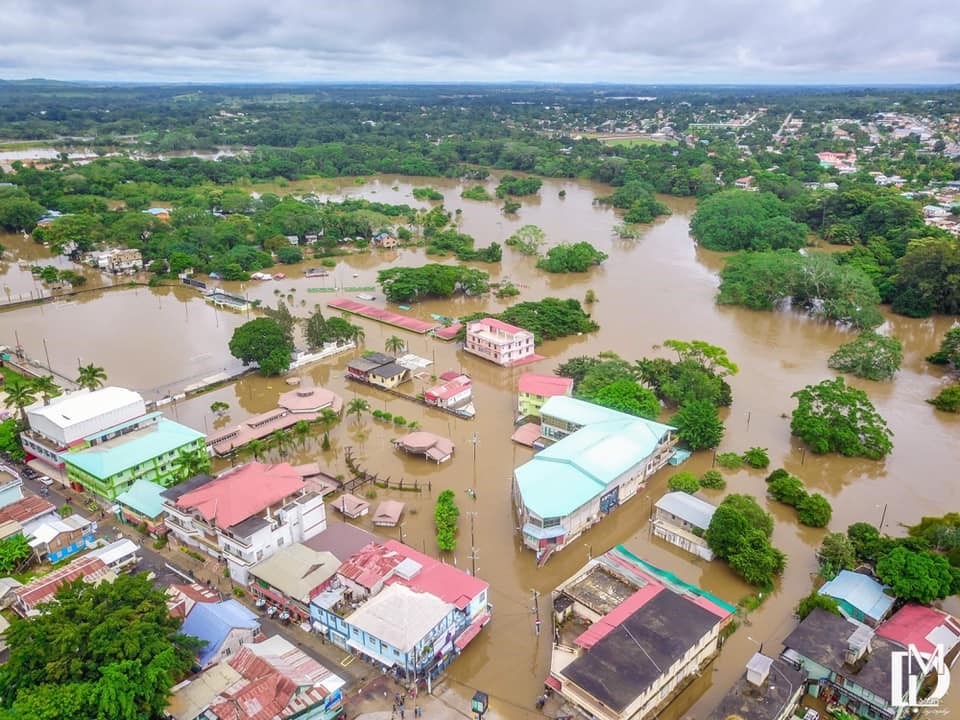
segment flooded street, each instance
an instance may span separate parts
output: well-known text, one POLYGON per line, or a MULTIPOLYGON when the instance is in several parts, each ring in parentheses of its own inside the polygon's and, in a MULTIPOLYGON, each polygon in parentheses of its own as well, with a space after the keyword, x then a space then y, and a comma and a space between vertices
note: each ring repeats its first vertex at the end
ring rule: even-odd
MULTIPOLYGON (((324 197, 360 196, 381 202, 430 207, 411 198, 412 188, 429 185, 444 193, 448 210, 463 209, 460 230, 476 237, 478 247, 503 241, 522 224, 542 226, 550 243, 587 240, 611 256, 602 266, 582 275, 551 276, 535 269, 535 261, 504 246, 502 266, 487 267, 493 280, 509 278, 521 288, 520 301, 552 296, 582 298, 592 288, 600 301, 591 308, 601 330, 591 335, 544 343, 538 350, 547 359, 525 368, 503 369, 461 352, 456 346, 351 316, 366 329, 366 348, 383 351, 385 338, 398 334, 408 342, 410 351, 434 361, 433 374, 459 368, 473 377, 476 420, 457 419, 343 380, 343 366, 359 349, 294 372, 308 384, 318 384, 421 423, 425 429, 454 438, 455 458, 440 466, 397 453, 389 443, 402 432, 370 417, 347 417, 331 432, 332 450, 323 454, 316 438, 301 447, 294 442, 283 459, 296 462, 319 461, 335 474, 346 473, 343 450, 350 445, 364 468, 383 477, 430 480, 433 490, 422 494, 378 491, 377 499, 391 497, 408 503, 403 535, 406 543, 436 555, 431 508, 439 490, 454 488, 461 511, 458 547, 446 560, 470 568, 471 516, 475 531, 478 575, 491 583, 494 620, 449 669, 455 686, 468 695, 478 688, 491 694, 491 707, 508 718, 531 714, 549 665, 550 631, 535 637, 532 608, 534 589, 542 594, 540 612, 547 610, 550 590, 594 555, 617 543, 734 604, 751 591, 719 562, 705 563, 647 534, 651 504, 665 492, 669 468, 658 474, 646 490, 538 570, 533 552, 521 551, 510 494, 512 469, 532 456, 532 450, 510 443, 517 381, 523 371, 550 373, 563 359, 611 350, 630 360, 652 355, 665 338, 702 339, 725 348, 741 370, 730 382, 735 396, 720 451, 743 451, 752 446, 768 447, 773 468, 783 466, 830 499, 835 512, 828 530, 841 531, 857 520, 878 524, 886 506, 885 533, 901 534, 900 525, 960 508, 955 468, 960 467, 960 417, 935 412, 926 402, 944 381, 941 369, 924 362, 954 318, 918 320, 890 316, 891 329, 904 343, 904 367, 891 384, 852 380, 868 394, 894 433, 894 452, 883 462, 810 455, 790 435, 791 392, 831 376, 826 359, 851 333, 786 313, 764 313, 714 305, 721 256, 695 247, 687 232, 693 201, 662 197, 672 210, 633 241, 619 241, 610 230, 620 221, 614 211, 592 201, 610 188, 571 181, 545 180, 539 199, 525 199, 517 216, 502 216, 498 203, 461 200, 460 191, 476 183, 385 177, 358 186, 352 181, 306 181, 281 188, 254 185, 256 192, 317 193, 324 197)), ((151 400, 175 392, 204 376, 238 367, 226 347, 234 328, 248 319, 246 314, 214 310, 193 289, 177 287, 91 293, 66 301, 0 313, 0 344, 14 345, 15 332, 28 355, 43 360, 45 339, 52 367, 69 375, 78 363, 103 365, 111 383, 136 388, 151 400)), ((725 472, 729 492, 751 492, 777 518, 773 542, 788 555, 787 569, 778 588, 728 641, 716 664, 672 705, 664 717, 705 717, 762 642, 769 653, 794 626, 791 610, 810 589, 816 566, 814 551, 826 531, 801 527, 793 509, 765 499, 764 471, 725 472)), ((374 285, 378 268, 434 262, 419 249, 358 254, 341 258, 329 278, 302 278, 302 266, 285 266, 286 280, 223 284, 224 288, 272 304, 281 296, 300 317, 342 293, 310 292, 310 288, 374 285)), ((207 432, 273 407, 279 394, 290 388, 281 379, 247 376, 234 384, 164 408, 169 416, 207 432), (230 404, 229 417, 216 419, 208 408, 217 399, 230 404)), ((2 236, 7 252, 0 280, 13 296, 32 291, 34 282, 15 260, 39 260, 44 249, 16 237, 2 236)), ((506 304, 493 297, 419 303, 409 314, 428 319, 431 312, 452 317, 480 310, 499 311, 506 304)), ((713 453, 700 452, 681 468, 700 474, 711 466, 713 453)), ((948 708, 960 708, 960 687, 948 695, 948 708)), ((707 498, 718 502, 724 492, 704 491, 707 498)), ((960 606, 952 597, 945 607, 957 613, 960 606)))

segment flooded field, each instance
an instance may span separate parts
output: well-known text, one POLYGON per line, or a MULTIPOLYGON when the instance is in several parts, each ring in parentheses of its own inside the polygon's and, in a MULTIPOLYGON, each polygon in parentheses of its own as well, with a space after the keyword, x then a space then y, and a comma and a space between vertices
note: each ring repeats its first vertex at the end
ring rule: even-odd
MULTIPOLYGON (((470 524, 474 523, 478 575, 491 583, 494 620, 451 668, 452 681, 468 696, 477 688, 489 692, 496 711, 511 718, 530 714, 548 668, 550 633, 535 637, 531 591, 543 593, 541 611, 551 589, 588 559, 617 543, 734 604, 750 591, 719 562, 704 563, 647 534, 651 503, 665 491, 669 470, 659 473, 647 489, 538 571, 533 553, 521 551, 510 495, 511 469, 530 458, 531 450, 510 443, 517 379, 524 370, 550 372, 565 358, 611 350, 630 360, 660 352, 654 348, 668 338, 703 339, 726 348, 741 372, 731 379, 735 400, 727 415, 727 432, 720 450, 742 451, 751 446, 769 447, 773 467, 784 466, 831 500, 835 511, 829 530, 842 530, 855 521, 878 523, 886 505, 885 533, 895 534, 924 515, 939 515, 960 505, 955 467, 960 466, 960 419, 936 412, 925 402, 944 381, 941 370, 923 362, 954 319, 912 320, 890 316, 890 328, 904 343, 904 366, 893 383, 851 382, 865 389, 894 432, 895 451, 883 462, 806 455, 788 433, 792 391, 831 376, 826 357, 851 336, 839 329, 789 314, 755 312, 713 304, 722 257, 695 247, 687 232, 693 201, 664 198, 674 213, 652 225, 636 241, 618 241, 610 231, 619 220, 613 211, 592 201, 608 188, 569 181, 545 181, 539 199, 525 201, 517 217, 502 216, 498 204, 461 200, 463 185, 450 181, 385 177, 358 185, 351 181, 307 181, 282 188, 255 185, 256 192, 318 193, 325 197, 361 196, 379 201, 429 206, 411 199, 412 187, 430 185, 444 193, 448 209, 462 208, 461 231, 475 235, 480 246, 502 241, 523 224, 540 225, 551 242, 588 240, 611 256, 603 266, 583 275, 549 276, 534 268, 534 261, 505 247, 503 263, 490 269, 493 279, 509 278, 521 288, 520 300, 549 296, 582 298, 592 288, 600 301, 592 307, 600 332, 543 344, 539 351, 548 359, 524 369, 500 369, 438 341, 362 320, 368 349, 383 350, 386 337, 396 334, 408 341, 410 351, 435 361, 431 373, 460 368, 474 378, 475 421, 457 419, 343 380, 343 364, 358 350, 295 372, 308 384, 324 385, 347 397, 364 396, 374 407, 420 421, 426 429, 454 438, 455 458, 439 467, 395 452, 389 442, 401 432, 372 418, 347 418, 331 432, 332 450, 322 453, 316 438, 287 448, 284 460, 318 462, 345 474, 344 451, 349 446, 365 468, 382 476, 431 481, 432 491, 421 494, 379 491, 377 498, 393 497, 407 502, 404 540, 435 555, 432 502, 441 489, 454 488, 461 510, 459 545, 446 559, 462 568, 471 567, 470 524)), ((226 347, 233 329, 248 317, 210 308, 193 289, 137 289, 88 294, 79 299, 0 314, 0 343, 13 345, 15 331, 28 354, 42 358, 44 338, 53 367, 68 373, 79 362, 103 365, 112 383, 134 387, 155 398, 177 391, 200 377, 237 366, 226 347)), ((728 491, 753 493, 777 519, 773 540, 789 556, 787 570, 778 588, 732 637, 711 671, 696 681, 666 713, 666 717, 705 717, 762 641, 771 652, 794 626, 791 610, 810 589, 816 567, 814 551, 825 531, 798 526, 793 509, 766 500, 762 471, 727 473, 728 491)), ((288 278, 280 281, 223 284, 225 288, 273 304, 281 296, 300 317, 340 293, 309 292, 311 288, 374 285, 377 270, 390 265, 414 265, 429 261, 420 249, 348 255, 325 279, 304 279, 301 266, 283 266, 288 278)), ((282 380, 249 376, 234 384, 165 408, 170 417, 208 431, 272 407, 287 387, 282 380), (217 399, 230 404, 229 417, 216 418, 208 408, 217 399)), ((410 313, 422 318, 500 309, 504 304, 492 298, 421 302, 410 313)), ((42 248, 3 237, 9 256, 0 280, 13 288, 26 287, 13 254, 42 248)), ((697 453, 683 468, 700 474, 711 465, 712 453, 697 453)), ((949 707, 960 707, 956 688, 949 707)), ((960 610, 953 598, 947 609, 960 610)), ((706 491, 717 501, 723 493, 706 491)))

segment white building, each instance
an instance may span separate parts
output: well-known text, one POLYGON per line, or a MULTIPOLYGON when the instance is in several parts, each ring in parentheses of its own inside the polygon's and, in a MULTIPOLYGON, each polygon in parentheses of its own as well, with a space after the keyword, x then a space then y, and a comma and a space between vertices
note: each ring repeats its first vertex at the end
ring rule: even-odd
POLYGON ((484 319, 468 322, 464 350, 502 366, 509 366, 517 364, 525 359, 534 355, 534 335, 529 331, 492 318, 484 319))
POLYGON ((655 516, 652 524, 654 535, 708 561, 712 560, 714 556, 706 541, 704 536, 716 509, 714 505, 687 493, 678 491, 668 493, 655 503, 655 516))
POLYGON ((168 513, 165 523, 178 542, 195 548, 213 557, 225 560, 232 578, 243 585, 248 584, 250 567, 286 546, 312 538, 326 528, 325 508, 321 494, 308 491, 299 473, 288 463, 270 465, 254 462, 225 472, 217 478, 199 476, 162 492, 164 510, 168 513))
POLYGON ((56 467, 62 467, 63 463, 58 452, 83 442, 84 438, 127 423, 146 414, 145 404, 142 396, 132 390, 116 387, 107 387, 95 391, 81 390, 51 399, 48 405, 37 403, 26 410, 29 429, 21 434, 21 441, 26 452, 56 467))

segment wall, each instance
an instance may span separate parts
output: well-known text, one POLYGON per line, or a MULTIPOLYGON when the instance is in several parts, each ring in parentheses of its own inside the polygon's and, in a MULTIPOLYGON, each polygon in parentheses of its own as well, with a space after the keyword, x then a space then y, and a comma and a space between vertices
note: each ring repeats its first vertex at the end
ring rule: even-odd
MULTIPOLYGON (((28 423, 33 430, 43 435, 61 447, 65 447, 78 440, 113 426, 118 425, 140 416, 146 413, 144 402, 140 399, 109 410, 87 420, 62 428, 45 417, 35 412, 27 411, 28 423)), ((58 403, 52 403, 50 407, 58 403)))

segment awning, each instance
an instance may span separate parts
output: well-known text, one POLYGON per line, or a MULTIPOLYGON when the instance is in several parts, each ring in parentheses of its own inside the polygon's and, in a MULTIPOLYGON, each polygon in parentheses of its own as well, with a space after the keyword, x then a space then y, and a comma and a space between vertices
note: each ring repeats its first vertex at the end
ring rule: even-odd
POLYGON ((454 644, 458 651, 462 651, 479 633, 483 626, 492 618, 488 611, 482 615, 463 631, 456 639, 454 644))
POLYGON ((562 685, 560 681, 552 676, 548 675, 545 680, 545 684, 552 689, 558 692, 562 692, 562 685))

